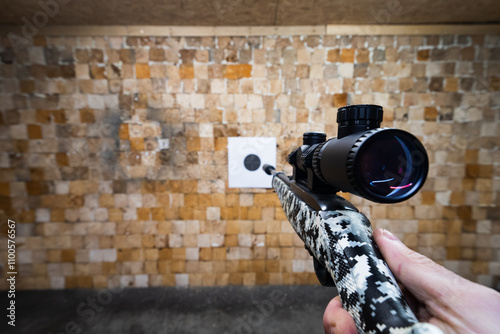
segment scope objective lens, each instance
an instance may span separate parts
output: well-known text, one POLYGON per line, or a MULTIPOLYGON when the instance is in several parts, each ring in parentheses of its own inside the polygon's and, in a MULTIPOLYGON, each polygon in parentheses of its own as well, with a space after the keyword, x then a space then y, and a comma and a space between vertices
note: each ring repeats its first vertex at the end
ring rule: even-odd
POLYGON ((363 143, 359 148, 354 161, 353 168, 354 180, 358 183, 357 187, 361 189, 361 192, 390 200, 408 198, 416 192, 421 186, 425 180, 427 173, 427 157, 425 151, 416 138, 409 134, 401 131, 383 131, 374 135, 363 143))
POLYGON ((334 138, 320 145, 315 152, 313 163, 315 174, 322 180, 331 186, 342 191, 356 194, 372 201, 383 203, 391 203, 400 202, 413 196, 422 186, 427 176, 428 170, 428 159, 425 149, 418 139, 411 134, 403 130, 388 128, 378 129, 355 133, 339 139, 334 138))

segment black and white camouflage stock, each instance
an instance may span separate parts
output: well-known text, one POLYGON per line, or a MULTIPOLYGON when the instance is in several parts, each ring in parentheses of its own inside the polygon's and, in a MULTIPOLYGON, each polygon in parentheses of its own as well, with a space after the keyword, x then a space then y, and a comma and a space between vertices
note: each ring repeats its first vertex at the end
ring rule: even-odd
POLYGON ((275 175, 273 179, 273 186, 279 198, 288 220, 311 253, 327 270, 333 278, 341 299, 343 307, 351 314, 360 333, 417 333, 442 334, 441 330, 428 323, 420 323, 407 304, 392 274, 382 257, 372 237, 372 230, 369 220, 361 213, 353 210, 317 211, 313 209, 293 193, 285 182, 275 175))

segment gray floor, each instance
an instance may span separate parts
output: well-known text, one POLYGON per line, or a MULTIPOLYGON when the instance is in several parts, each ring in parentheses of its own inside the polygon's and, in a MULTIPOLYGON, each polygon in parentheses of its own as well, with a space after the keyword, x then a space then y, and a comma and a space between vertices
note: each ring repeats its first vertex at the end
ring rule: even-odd
MULTIPOLYGON (((27 291, 16 292, 16 327, 7 326, 5 316, 1 316, 0 333, 41 333, 45 334, 78 333, 128 333, 132 334, 167 333, 171 334, 184 333, 236 333, 240 334, 261 333, 305 333, 310 334, 323 333, 322 320, 323 311, 328 303, 336 294, 336 289, 318 286, 265 286, 249 288, 248 287, 230 287, 181 289, 169 288, 125 289, 121 291, 99 290, 27 291)), ((7 304, 6 293, 2 291, 0 299, 1 309, 7 304)))

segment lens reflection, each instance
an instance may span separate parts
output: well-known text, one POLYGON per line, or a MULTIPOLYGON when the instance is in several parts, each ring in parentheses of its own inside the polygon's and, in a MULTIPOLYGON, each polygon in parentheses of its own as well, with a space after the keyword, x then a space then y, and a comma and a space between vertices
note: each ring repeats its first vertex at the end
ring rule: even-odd
POLYGON ((356 177, 365 191, 388 198, 397 198, 405 195, 411 192, 418 187, 421 179, 422 164, 425 158, 421 149, 414 144, 414 138, 407 135, 403 132, 382 132, 371 137, 362 146, 356 155, 355 170, 356 177))

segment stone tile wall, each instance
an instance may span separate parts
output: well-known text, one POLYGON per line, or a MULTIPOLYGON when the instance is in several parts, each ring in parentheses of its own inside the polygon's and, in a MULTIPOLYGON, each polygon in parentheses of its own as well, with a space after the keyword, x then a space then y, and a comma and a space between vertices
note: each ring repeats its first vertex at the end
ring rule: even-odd
MULTIPOLYGON (((374 204, 352 196, 351 200, 370 217, 374 225, 391 229, 408 245, 467 278, 498 288, 500 284, 500 36, 314 36, 210 37, 196 38, 138 37, 36 37, 31 45, 15 52, 4 38, 0 48, 0 211, 2 222, 12 218, 17 224, 18 289, 100 288, 120 284, 135 286, 196 285, 316 284, 311 258, 285 219, 276 196, 269 190, 227 189, 227 136, 274 136, 278 138, 278 168, 290 172, 284 157, 300 143, 302 133, 311 129, 336 136, 336 109, 347 104, 368 103, 381 104, 385 110, 383 125, 403 128, 419 136, 428 150, 431 162, 430 175, 422 191, 409 201, 395 205, 374 204)), ((5 223, 2 227, 0 262, 5 270, 7 260, 5 223)))

